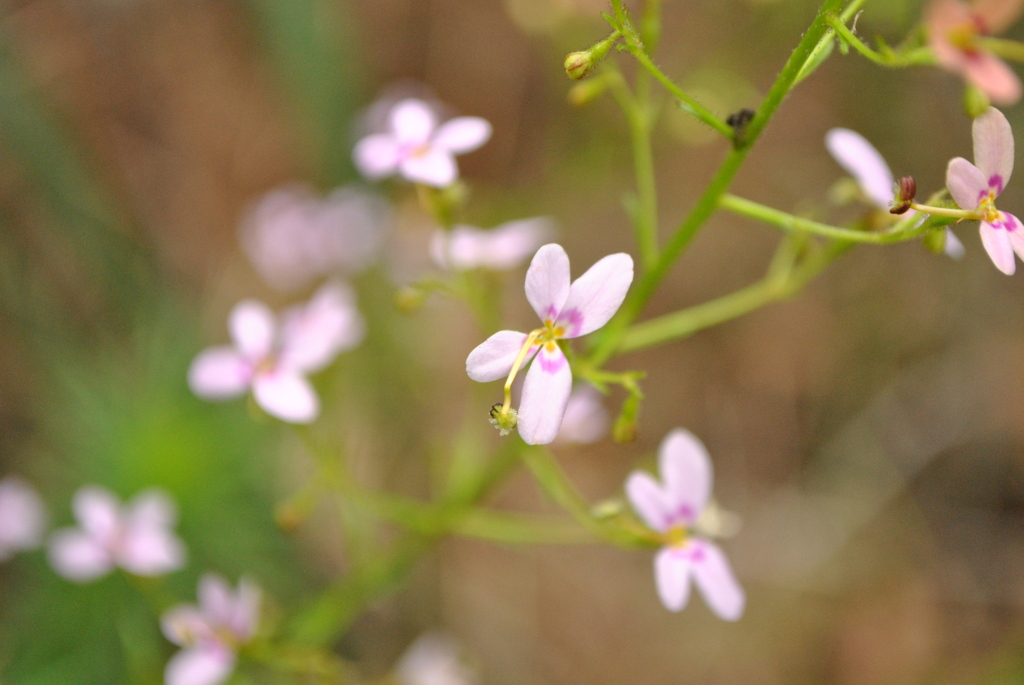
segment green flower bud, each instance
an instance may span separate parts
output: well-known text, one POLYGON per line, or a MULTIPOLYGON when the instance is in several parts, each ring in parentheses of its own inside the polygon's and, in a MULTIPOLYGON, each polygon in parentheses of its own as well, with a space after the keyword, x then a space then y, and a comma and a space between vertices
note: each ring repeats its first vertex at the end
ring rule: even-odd
POLYGON ((567 99, 571 105, 578 106, 583 106, 589 103, 604 93, 608 86, 608 79, 603 76, 599 76, 592 79, 576 84, 568 91, 567 99))
POLYGON ((617 31, 605 39, 586 50, 571 53, 565 58, 564 67, 568 76, 576 80, 582 79, 588 75, 593 67, 605 57, 612 46, 620 38, 617 31))
POLYGON ((986 112, 990 106, 990 101, 986 94, 975 86, 969 85, 965 88, 964 99, 964 107, 966 114, 972 118, 980 116, 986 112))
POLYGON ((621 412, 614 425, 612 431, 612 437, 614 442, 619 443, 627 443, 635 440, 637 433, 637 418, 639 413, 640 399, 639 395, 630 395, 623 403, 621 412))

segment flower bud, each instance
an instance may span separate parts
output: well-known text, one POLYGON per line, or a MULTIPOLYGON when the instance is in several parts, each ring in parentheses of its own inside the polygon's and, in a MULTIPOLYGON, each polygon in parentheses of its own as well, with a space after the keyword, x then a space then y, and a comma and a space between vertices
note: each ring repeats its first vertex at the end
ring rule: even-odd
POLYGON ((603 76, 599 76, 576 84, 567 92, 567 99, 569 103, 575 106, 585 106, 605 92, 609 84, 608 79, 603 76))
POLYGON ((972 85, 968 85, 965 89, 964 98, 964 107, 966 114, 972 118, 980 116, 986 112, 990 106, 990 101, 987 95, 980 89, 972 85))
POLYGON ((890 209, 890 213, 895 214, 903 214, 911 208, 911 204, 916 196, 916 180, 911 176, 906 176, 900 178, 895 185, 894 191, 896 196, 890 209))
POLYGON ((582 79, 588 75, 594 66, 606 56, 611 47, 619 39, 619 33, 615 32, 610 36, 586 50, 571 53, 565 58, 564 67, 568 76, 576 80, 582 79))
POLYGON ((405 313, 412 313, 418 310, 424 303, 427 297, 427 293, 422 289, 411 285, 407 285, 399 289, 395 296, 395 304, 398 309, 405 313))
POLYGON ((621 412, 612 429, 612 437, 614 442, 619 443, 627 443, 635 440, 637 433, 637 419, 639 411, 640 399, 639 395, 630 395, 623 403, 621 412))

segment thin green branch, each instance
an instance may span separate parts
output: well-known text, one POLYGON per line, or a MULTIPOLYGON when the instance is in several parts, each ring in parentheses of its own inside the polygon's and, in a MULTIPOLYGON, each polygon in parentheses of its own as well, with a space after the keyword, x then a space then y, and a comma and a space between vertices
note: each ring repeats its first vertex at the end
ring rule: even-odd
POLYGON ((896 68, 918 65, 925 65, 934 64, 935 60, 930 48, 918 48, 906 52, 898 53, 888 49, 884 53, 874 50, 861 41, 846 25, 845 21, 839 16, 832 14, 828 17, 828 23, 841 39, 846 42, 868 59, 881 66, 896 68))
POLYGON ((629 45, 629 50, 646 70, 668 90, 671 95, 678 100, 680 108, 714 129, 731 141, 734 137, 734 130, 728 124, 691 96, 686 93, 659 69, 642 49, 629 45))

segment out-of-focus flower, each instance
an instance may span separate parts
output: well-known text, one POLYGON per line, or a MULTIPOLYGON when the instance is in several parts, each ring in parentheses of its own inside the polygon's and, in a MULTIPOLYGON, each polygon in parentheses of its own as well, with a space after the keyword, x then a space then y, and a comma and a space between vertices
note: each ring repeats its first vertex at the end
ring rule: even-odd
POLYGON ((969 5, 959 0, 934 0, 925 11, 924 21, 928 36, 928 43, 940 65, 950 71, 962 75, 965 80, 985 93, 993 102, 1003 105, 1013 105, 1021 98, 1022 90, 1021 81, 1007 64, 979 44, 978 36, 1002 33, 1020 16, 1023 3, 1019 0, 980 0, 969 5))
POLYGON ((395 668, 395 675, 399 685, 472 685, 476 680, 472 673, 459 659, 460 648, 457 642, 449 636, 436 632, 429 632, 419 637, 404 653, 395 668))
POLYGON ((179 605, 165 613, 161 621, 162 631, 169 641, 183 648, 168 663, 165 670, 165 685, 218 685, 229 678, 234 669, 238 650, 252 639, 258 628, 261 598, 260 587, 245 578, 240 580, 237 591, 233 591, 229 584, 217 574, 206 574, 200 580, 198 591, 198 605, 179 605))
POLYGON ((184 544, 172 531, 177 519, 177 512, 173 501, 162 491, 154 489, 142 491, 123 507, 112 493, 98 486, 84 486, 73 497, 72 508, 79 527, 58 530, 52 535, 49 545, 49 555, 52 566, 62 576, 76 582, 87 582, 105 575, 118 566, 138 576, 158 576, 184 567, 186 556, 184 544))
POLYGON ((319 198, 311 187, 295 183, 269 192, 250 209, 242 223, 240 235, 242 244, 255 268, 270 286, 281 291, 291 291, 303 287, 315 278, 333 274, 354 274, 369 266, 376 257, 386 232, 390 211, 386 203, 375 195, 356 188, 338 188, 325 198, 319 198))
POLYGON ((518 416, 519 433, 527 444, 548 444, 556 438, 571 391, 572 375, 568 362, 557 342, 585 335, 603 326, 619 308, 633 279, 633 259, 625 253, 614 254, 601 259, 570 285, 570 267, 568 255, 560 245, 549 244, 539 248, 526 274, 525 291, 528 300, 545 325, 527 334, 514 331, 499 331, 475 348, 467 358, 467 373, 474 381, 487 382, 508 376, 532 358, 536 356, 524 382, 518 416))
POLYGON ((207 348, 193 360, 188 373, 189 385, 196 395, 209 400, 220 400, 238 397, 251 389, 254 399, 269 414, 291 423, 310 423, 320 412, 319 399, 306 376, 327 367, 339 352, 355 347, 364 336, 364 322, 355 305, 353 292, 346 284, 331 282, 321 287, 307 303, 286 309, 278 321, 264 304, 255 300, 245 300, 235 305, 229 317, 228 326, 234 345, 207 348))
POLYGON ((1004 189, 1012 173, 1014 160, 1014 138, 1009 124, 1002 112, 990 107, 987 112, 974 120, 972 130, 976 165, 961 157, 954 158, 948 163, 946 179, 949 192, 960 207, 969 210, 977 209, 982 215, 980 229, 982 243, 996 267, 1005 274, 1012 275, 1015 271, 1014 251, 1024 260, 1024 230, 1019 220, 1012 215, 995 209, 995 199, 1004 189))
MULTIPOLYGON (((833 157, 856 181, 866 199, 881 210, 888 211, 895 199, 894 186, 894 177, 889 166, 875 147, 860 134, 852 130, 841 128, 833 128, 826 135, 826 147, 833 157)), ((948 227, 945 232, 944 253, 954 259, 961 259, 964 254, 964 247, 955 234, 948 227)), ((908 210, 905 216, 912 214, 914 210, 908 210)))
POLYGON ((494 270, 505 270, 515 268, 547 241, 554 234, 553 223, 550 219, 541 217, 508 222, 489 230, 483 230, 470 226, 460 225, 449 231, 438 230, 432 237, 430 248, 431 257, 437 266, 443 269, 468 270, 479 268, 494 270))
POLYGON ((388 132, 368 135, 358 142, 353 153, 354 162, 362 174, 370 180, 378 180, 398 173, 410 181, 436 187, 449 186, 459 175, 455 156, 473 151, 488 141, 492 131, 490 123, 480 117, 456 117, 438 126, 436 114, 426 102, 411 97, 398 102, 391 110, 388 119, 388 132))
POLYGON ((15 476, 8 476, 0 481, 0 561, 6 560, 16 552, 34 549, 40 545, 45 526, 45 508, 37 493, 23 480, 15 476))
POLYGON ((560 443, 590 444, 599 440, 608 433, 610 422, 608 413, 602 402, 602 395, 592 386, 585 384, 577 387, 570 395, 555 442, 560 443))
POLYGON ((705 538, 694 535, 695 528, 710 499, 712 479, 712 466, 704 445, 685 429, 675 429, 666 436, 659 449, 659 466, 662 484, 643 471, 634 471, 626 481, 625 490, 633 508, 652 530, 664 535, 666 544, 656 555, 654 565, 657 590, 663 605, 671 611, 681 611, 688 603, 691 576, 715 615, 725 620, 738 620, 745 609, 745 593, 737 581, 724 554, 719 547, 705 538))

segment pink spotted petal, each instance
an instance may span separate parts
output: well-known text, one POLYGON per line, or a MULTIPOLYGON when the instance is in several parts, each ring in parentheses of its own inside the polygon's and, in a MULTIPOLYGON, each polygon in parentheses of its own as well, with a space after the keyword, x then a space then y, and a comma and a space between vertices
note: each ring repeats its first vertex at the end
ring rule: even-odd
POLYGON ((230 346, 219 346, 208 348, 195 357, 188 370, 188 384, 193 393, 204 399, 213 400, 229 399, 243 394, 248 388, 252 379, 252 364, 239 354, 235 348, 230 346))
POLYGON ((388 115, 391 130, 399 145, 413 147, 426 144, 437 125, 435 114, 428 104, 418 99, 410 98, 397 102, 388 115))
POLYGON ((848 129, 836 128, 827 132, 825 141, 827 149, 833 157, 857 182, 865 196, 878 207, 887 210, 894 198, 893 186, 894 180, 891 170, 879 152, 860 134, 848 129))
POLYGON ((984 92, 994 103, 1005 106, 1013 105, 1020 100, 1022 92, 1022 85, 1020 80, 1012 69, 1003 61, 987 50, 979 49, 966 57, 962 67, 966 80, 984 92))
MULTIPOLYGON (((507 377, 527 337, 525 333, 505 330, 497 332, 475 348, 467 357, 466 366, 468 376, 473 380, 479 382, 489 382, 507 377)), ((536 352, 536 346, 523 362, 523 368, 536 352)))
POLYGON ((662 487, 650 474, 640 470, 631 472, 625 483, 625 491, 630 504, 636 512, 653 531, 666 532, 671 526, 671 507, 669 499, 662 487))
POLYGON ((1005 212, 999 212, 1002 225, 1008 232, 1012 248, 1018 257, 1024 260, 1024 226, 1019 219, 1015 216, 1005 212))
POLYGON ((664 547, 656 555, 654 559, 655 582, 658 595, 665 608, 673 612, 680 612, 688 603, 690 592, 690 579, 692 572, 692 565, 686 550, 675 547, 664 547))
POLYGON ((988 187, 987 180, 979 169, 964 158, 956 157, 949 161, 946 177, 947 187, 953 198, 961 208, 969 210, 976 209, 983 195, 988 194, 988 187))
POLYGON ((373 134, 363 138, 358 142, 353 151, 353 161, 356 167, 363 176, 369 180, 378 180, 393 175, 397 171, 400 158, 400 150, 398 142, 391 134, 373 134))
POLYGON ((107 549, 90 536, 78 529, 66 528, 56 531, 51 537, 48 548, 48 555, 51 565, 58 574, 69 580, 80 583, 91 581, 109 573, 114 567, 113 559, 107 549))
POLYGON ((974 24, 974 18, 970 7, 959 0, 934 0, 925 8, 924 21, 928 36, 928 43, 941 66, 949 71, 962 72, 965 53, 950 42, 949 34, 964 25, 974 24))
POLYGON ((492 128, 489 122, 479 117, 457 117, 446 122, 439 127, 431 140, 432 145, 448 151, 453 154, 463 154, 477 149, 488 141, 492 133, 492 128))
POLYGON ((1014 252, 1009 233, 1005 229, 998 228, 987 222, 982 222, 980 226, 980 233, 983 246, 996 267, 1004 274, 1012 276, 1015 272, 1015 261, 1014 252))
POLYGON ((105 546, 111 546, 119 534, 120 524, 120 503, 116 496, 104 488, 96 486, 84 486, 75 493, 72 503, 72 509, 79 524, 85 532, 99 544, 105 546))
POLYGON ((228 679, 235 667, 235 654, 225 647, 217 643, 209 644, 182 650, 172 657, 165 668, 164 677, 165 685, 219 685, 228 679))
POLYGON ((607 434, 610 424, 609 415, 602 401, 602 395, 593 387, 589 385, 583 385, 578 387, 571 393, 556 441, 560 443, 589 444, 598 441, 607 434))
POLYGON ((229 331, 237 349, 245 359, 251 362, 259 362, 269 355, 274 344, 275 326, 274 316, 268 307, 259 301, 248 299, 240 302, 233 308, 229 316, 229 331))
POLYGON ((564 327, 566 332, 563 337, 572 338, 585 335, 603 326, 615 313, 621 305, 632 282, 633 276, 633 260, 628 254, 620 253, 604 257, 596 263, 572 284, 567 298, 558 317, 558 323, 564 327))
POLYGON ((306 378, 294 372, 276 370, 256 375, 253 387, 254 398, 261 408, 269 414, 289 423, 305 424, 313 422, 319 414, 320 409, 318 396, 306 378))
POLYGON ((991 35, 997 35, 1003 33, 1015 23, 1024 9, 1024 0, 974 0, 971 6, 976 16, 981 20, 985 32, 991 35))
POLYGON ((458 177, 458 169, 454 158, 451 153, 446 150, 431 146, 421 153, 409 156, 400 163, 400 170, 403 177, 412 182, 440 188, 450 185, 458 177))
POLYGON ((355 295, 349 286, 340 282, 332 281, 319 288, 308 303, 290 308, 282 314, 281 350, 279 356, 279 366, 303 373, 313 373, 327 367, 340 352, 355 347, 362 339, 365 332, 365 323, 355 304, 355 295))
POLYGON ((988 187, 994 190, 998 196, 1006 186, 1012 173, 1014 162, 1014 140, 1012 130, 1005 116, 997 109, 990 107, 984 114, 974 119, 972 127, 975 164, 987 181, 988 187))
POLYGON ((706 506, 710 496, 712 481, 712 465, 704 445, 691 433, 680 427, 672 431, 664 438, 659 449, 659 466, 670 508, 669 514, 673 523, 692 527, 706 506))
POLYGON ((570 268, 568 255, 560 245, 552 243, 543 246, 536 252, 527 271, 525 283, 526 297, 541 320, 554 320, 561 311, 570 291, 570 268))
POLYGON ((518 431, 525 443, 533 445, 551 443, 557 435, 572 387, 572 375, 568 361, 557 345, 552 345, 553 349, 541 348, 528 371, 523 387, 520 405, 518 412, 518 431))
POLYGON ((742 616, 745 606, 745 592, 736 579, 726 557, 719 547, 703 539, 694 539, 688 547, 691 553, 693 576, 697 586, 711 610, 720 618, 727 621, 736 621, 742 616))

